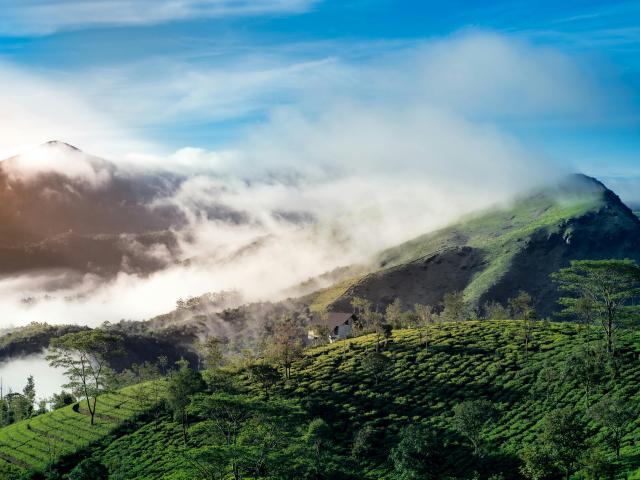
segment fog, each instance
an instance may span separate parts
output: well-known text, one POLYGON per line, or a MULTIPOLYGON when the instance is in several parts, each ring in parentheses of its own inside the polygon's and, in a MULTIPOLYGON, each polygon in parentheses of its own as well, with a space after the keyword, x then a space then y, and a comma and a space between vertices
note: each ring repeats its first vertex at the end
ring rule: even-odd
POLYGON ((62 370, 58 368, 51 368, 48 364, 43 354, 39 354, 13 359, 0 363, 0 378, 2 379, 3 395, 11 392, 21 392, 27 382, 27 377, 32 374, 35 382, 36 394, 37 400, 50 398, 52 394, 59 393, 62 389, 62 385, 68 382, 62 370))
MULTIPOLYGON (((8 119, 0 119, 0 150, 7 151, 44 136, 70 133, 70 138, 60 138, 116 163, 125 172, 170 171, 186 176, 176 193, 155 202, 177 206, 189 221, 178 233, 181 260, 165 270, 143 277, 123 271, 107 281, 88 274, 65 284, 44 271, 0 280, 0 308, 5 326, 40 321, 97 325, 106 320, 145 319, 171 310, 178 299, 213 291, 238 290, 245 300, 279 300, 298 283, 341 266, 371 263, 379 251, 443 226, 471 211, 508 202, 514 195, 556 179, 566 172, 555 160, 504 128, 504 120, 583 119, 600 116, 607 95, 580 65, 562 53, 495 34, 471 31, 405 48, 366 65, 331 58, 299 68, 267 68, 269 74, 258 72, 254 64, 238 65, 223 71, 203 71, 181 76, 179 89, 169 67, 166 82, 142 75, 134 88, 100 91, 111 83, 103 81, 88 92, 78 79, 76 95, 52 127, 52 112, 47 108, 43 120, 30 117, 30 106, 37 113, 47 105, 8 105, 8 119), (187 146, 171 153, 144 138, 116 137, 133 118, 147 118, 161 111, 165 121, 212 119, 207 114, 233 116, 262 97, 287 99, 265 109, 265 119, 219 148, 210 150, 187 146), (108 136, 98 140, 90 131, 113 123, 108 136), (18 143, 7 140, 15 129, 10 116, 19 118, 18 143), (88 128, 78 129, 73 113, 80 112, 88 128), (120 109, 111 116, 105 98, 120 109), (32 134, 27 133, 24 122, 33 119, 32 134), (100 112, 92 119, 89 104, 100 112), (168 109, 167 101, 180 109, 168 109)), ((63 158, 25 160, 21 172, 51 168, 101 188, 110 178, 82 155, 71 164, 63 158)), ((32 84, 27 79, 20 88, 48 89, 43 83, 32 84)), ((164 255, 161 244, 149 250, 155 255, 164 255)), ((51 87, 71 95, 68 88, 56 84, 51 87)), ((118 79, 131 72, 120 71, 118 79)), ((9 102, 0 95, 0 104, 9 102)))

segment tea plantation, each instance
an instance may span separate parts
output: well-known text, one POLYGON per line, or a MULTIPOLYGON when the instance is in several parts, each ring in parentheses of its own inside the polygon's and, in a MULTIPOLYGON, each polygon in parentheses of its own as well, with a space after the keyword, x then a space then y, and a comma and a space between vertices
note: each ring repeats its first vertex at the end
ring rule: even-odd
POLYGON ((84 402, 66 407, 22 421, 0 429, 0 479, 18 478, 29 473, 46 470, 49 465, 59 462, 66 457, 72 457, 98 440, 103 438, 125 422, 135 418, 149 408, 137 395, 144 384, 126 387, 119 391, 100 396, 94 425, 90 425, 90 418, 84 402))
MULTIPOLYGON (((368 335, 308 349, 293 366, 290 380, 281 376, 267 389, 245 368, 236 367, 202 372, 207 386, 190 396, 186 437, 178 415, 169 408, 156 419, 142 416, 120 431, 113 429, 124 419, 130 419, 140 413, 131 388, 101 398, 104 406, 97 427, 90 427, 87 417, 68 407, 0 430, 0 459, 17 470, 0 478, 18 478, 29 469, 45 470, 50 461, 51 476, 25 478, 192 479, 390 479, 421 478, 479 479, 522 479, 523 449, 535 443, 544 428, 544 415, 553 410, 569 406, 584 420, 588 449, 595 448, 616 471, 610 476, 598 476, 581 463, 571 478, 619 478, 640 479, 640 418, 630 419, 623 432, 619 459, 609 442, 609 430, 594 420, 590 408, 606 395, 615 395, 631 406, 640 400, 640 331, 622 330, 618 337, 617 363, 604 365, 603 370, 586 376, 575 359, 586 343, 585 328, 571 323, 535 322, 527 351, 523 346, 521 321, 470 321, 437 324, 426 328, 397 330, 387 341, 368 335), (418 426, 441 436, 447 475, 414 478, 398 473, 393 454, 408 426, 418 426), (483 399, 497 411, 481 437, 482 455, 475 454, 468 439, 455 426, 454 411, 463 401, 483 399), (99 467, 101 473, 62 477, 79 463, 99 467), (75 452, 74 463, 57 462, 55 458, 75 452)), ((590 345, 596 345, 595 330, 590 333, 590 345)), ((552 474, 543 478, 562 478, 552 474)))

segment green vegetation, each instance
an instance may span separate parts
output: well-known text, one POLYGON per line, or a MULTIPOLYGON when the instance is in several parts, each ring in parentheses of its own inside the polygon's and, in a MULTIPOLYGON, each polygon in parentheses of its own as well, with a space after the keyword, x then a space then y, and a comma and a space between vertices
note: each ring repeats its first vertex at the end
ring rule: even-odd
POLYGON ((305 297, 304 300, 310 304, 309 308, 311 312, 320 312, 326 310, 329 306, 332 303, 347 292, 350 287, 358 281, 360 277, 352 277, 341 281, 329 287, 320 290, 305 297))
POLYGON ((483 251, 486 264, 482 271, 475 276, 464 291, 464 298, 469 303, 478 302, 481 297, 508 269, 511 261, 526 245, 526 239, 539 230, 549 234, 557 232, 564 220, 578 217, 598 208, 603 202, 602 192, 585 192, 569 196, 560 201, 552 193, 543 192, 537 195, 520 200, 507 209, 499 209, 468 217, 456 224, 433 233, 427 234, 411 241, 383 252, 380 257, 380 263, 388 268, 414 261, 456 246, 469 246, 483 251))
POLYGON ((14 478, 5 473, 13 470, 14 474, 24 475, 27 471, 42 471, 66 456, 70 456, 88 447, 112 432, 125 422, 133 419, 150 408, 150 404, 141 400, 140 392, 150 388, 148 383, 124 388, 116 392, 100 395, 100 409, 96 415, 94 426, 90 424, 90 415, 86 402, 72 405, 22 421, 0 429, 0 478, 14 478))
MULTIPOLYGON (((527 355, 521 339, 522 320, 451 322, 394 331, 382 352, 377 352, 375 333, 306 350, 302 358, 293 362, 289 380, 281 369, 278 382, 269 370, 267 388, 254 369, 231 367, 203 372, 206 383, 189 396, 186 444, 180 414, 174 417, 170 411, 130 426, 128 430, 106 441, 98 437, 116 426, 102 418, 93 432, 87 419, 68 408, 32 419, 54 425, 52 416, 64 419, 81 433, 91 432, 82 444, 94 443, 89 462, 81 468, 103 466, 112 478, 141 479, 259 478, 282 479, 358 478, 387 479, 450 478, 556 478, 568 471, 572 475, 614 468, 618 477, 640 478, 640 424, 636 402, 640 395, 640 332, 622 329, 618 336, 619 374, 607 370, 591 387, 592 409, 588 405, 582 379, 574 374, 569 360, 586 340, 586 329, 578 324, 534 321, 527 355), (366 359, 384 354, 383 367, 366 359), (429 330, 429 350, 424 349, 424 331, 429 330), (582 433, 576 437, 572 427, 579 424, 582 433), (549 477, 534 476, 548 469, 549 477)), ((30 466, 46 466, 48 437, 38 436, 22 422, 15 425, 25 436, 39 440, 24 453, 40 455, 40 461, 31 460, 30 466)), ((110 417, 118 401, 133 402, 133 394, 108 399, 110 417)), ((83 447, 77 442, 67 451, 83 447)))
MULTIPOLYGON (((547 479, 640 479, 640 333, 638 326, 639 267, 631 260, 576 261, 553 276, 568 296, 561 299, 565 312, 578 323, 539 321, 532 296, 521 290, 504 306, 495 302, 487 310, 514 320, 465 320, 472 314, 458 291, 447 295, 441 313, 419 303, 406 311, 399 300, 389 303, 383 315, 366 299, 353 297, 355 338, 303 349, 307 312, 283 315, 269 324, 262 350, 225 357, 224 342, 211 336, 197 345, 206 370, 192 370, 185 359, 177 362, 179 368, 160 378, 168 366, 166 357, 108 377, 136 385, 114 393, 102 392, 109 384, 99 372, 110 372, 104 354, 119 345, 119 338, 103 329, 68 334, 53 341, 52 362, 66 365, 74 393, 85 400, 44 415, 33 410, 33 382, 26 382, 24 416, 32 417, 0 430, 0 473, 8 478, 55 479, 286 480, 357 479, 402 480, 431 478, 452 480, 547 479)), ((66 395, 60 394, 55 402, 66 403, 66 395)))

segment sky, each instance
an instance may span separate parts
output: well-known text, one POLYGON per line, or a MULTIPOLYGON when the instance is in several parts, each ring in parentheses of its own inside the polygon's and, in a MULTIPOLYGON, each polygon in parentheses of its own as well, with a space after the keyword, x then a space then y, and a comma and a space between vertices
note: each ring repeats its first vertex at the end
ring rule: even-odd
POLYGON ((470 121, 496 128, 526 148, 571 170, 615 178, 640 177, 640 3, 632 1, 458 1, 442 2, 394 0, 0 0, 0 78, 2 82, 0 155, 16 154, 52 136, 105 156, 166 158, 185 148, 214 152, 242 149, 256 136, 263 136, 284 114, 297 115, 311 122, 346 104, 402 111, 421 101, 470 121))
POLYGON ((208 259, 202 263, 181 262, 146 278, 125 271, 106 281, 88 276, 69 286, 54 275, 25 275, 0 280, 0 309, 16 326, 36 320, 98 324, 123 318, 140 320, 172 310, 177 298, 230 289, 242 291, 245 300, 276 299, 294 285, 341 266, 367 263, 380 251, 447 224, 472 211, 507 202, 515 195, 570 172, 582 172, 602 179, 628 202, 640 205, 640 6, 639 2, 553 1, 263 0, 0 0, 0 159, 21 153, 18 175, 31 175, 47 168, 101 188, 111 180, 98 176, 84 155, 35 147, 54 138, 116 163, 128 172, 162 169, 180 173, 186 179, 167 202, 180 208, 190 220, 181 240, 182 259, 208 259), (221 211, 241 212, 244 221, 209 217, 213 205, 221 211), (39 299, 25 306, 24 298, 39 299))

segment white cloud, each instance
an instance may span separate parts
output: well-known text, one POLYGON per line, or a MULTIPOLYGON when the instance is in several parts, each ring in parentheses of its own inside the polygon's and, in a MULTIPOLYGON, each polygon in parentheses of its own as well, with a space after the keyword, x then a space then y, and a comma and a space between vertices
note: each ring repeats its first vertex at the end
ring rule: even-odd
POLYGON ((157 149, 150 142, 144 141, 131 134, 126 122, 116 122, 112 116, 83 99, 80 93, 84 86, 56 76, 51 72, 31 72, 0 61, 0 84, 5 86, 0 93, 0 159, 25 152, 42 143, 52 140, 63 140, 69 143, 80 146, 86 151, 112 155, 118 155, 133 151, 149 151, 157 153, 157 149))
POLYGON ((373 105, 418 105, 455 112, 464 116, 489 120, 521 120, 586 122, 605 122, 617 117, 610 115, 611 111, 622 106, 612 88, 603 89, 592 70, 559 51, 487 32, 470 31, 394 50, 365 62, 353 62, 341 57, 292 58, 288 52, 267 49, 240 54, 229 60, 212 59, 192 61, 173 58, 157 58, 122 66, 88 70, 60 80, 75 86, 79 97, 120 122, 144 128, 165 128, 178 122, 200 128, 201 124, 265 116, 281 105, 291 105, 303 111, 323 111, 327 105, 349 102, 369 103, 373 105))
POLYGON ((207 18, 277 14, 292 14, 305 12, 319 0, 64 0, 60 1, 46 0, 0 0, 0 9, 2 13, 0 24, 0 32, 11 35, 48 34, 63 30, 69 30, 100 26, 147 25, 194 18, 207 18))
MULTIPOLYGON (((260 62, 248 57, 226 65, 178 64, 171 60, 104 71, 82 72, 65 82, 54 73, 46 83, 25 74, 21 78, 25 94, 41 91, 40 102, 23 99, 10 104, 10 95, 0 92, 0 102, 11 106, 0 122, 25 142, 37 137, 36 132, 82 135, 78 146, 119 159, 119 153, 142 168, 167 168, 191 176, 170 201, 188 213, 189 228, 182 233, 183 259, 196 258, 190 265, 181 264, 143 279, 124 273, 106 284, 85 277, 70 291, 40 279, 0 282, 0 309, 17 323, 40 318, 96 323, 123 318, 144 318, 169 310, 178 298, 216 290, 241 289, 248 299, 274 299, 288 286, 341 265, 367 261, 377 251, 443 225, 466 212, 508 199, 512 194, 553 178, 559 169, 500 128, 499 119, 537 120, 560 117, 580 121, 598 110, 607 95, 594 80, 580 74, 582 67, 560 53, 493 34, 469 32, 441 40, 431 41, 360 65, 338 58, 303 61, 274 56, 260 62), (165 156, 161 148, 126 134, 121 144, 113 134, 106 143, 100 133, 100 125, 117 125, 120 132, 160 122, 168 127, 203 121, 232 119, 260 112, 266 118, 239 139, 216 151, 187 147, 165 156), (40 295, 50 289, 54 298, 25 306, 19 298, 40 295)), ((15 148, 17 143, 0 128, 0 150, 15 148)))

